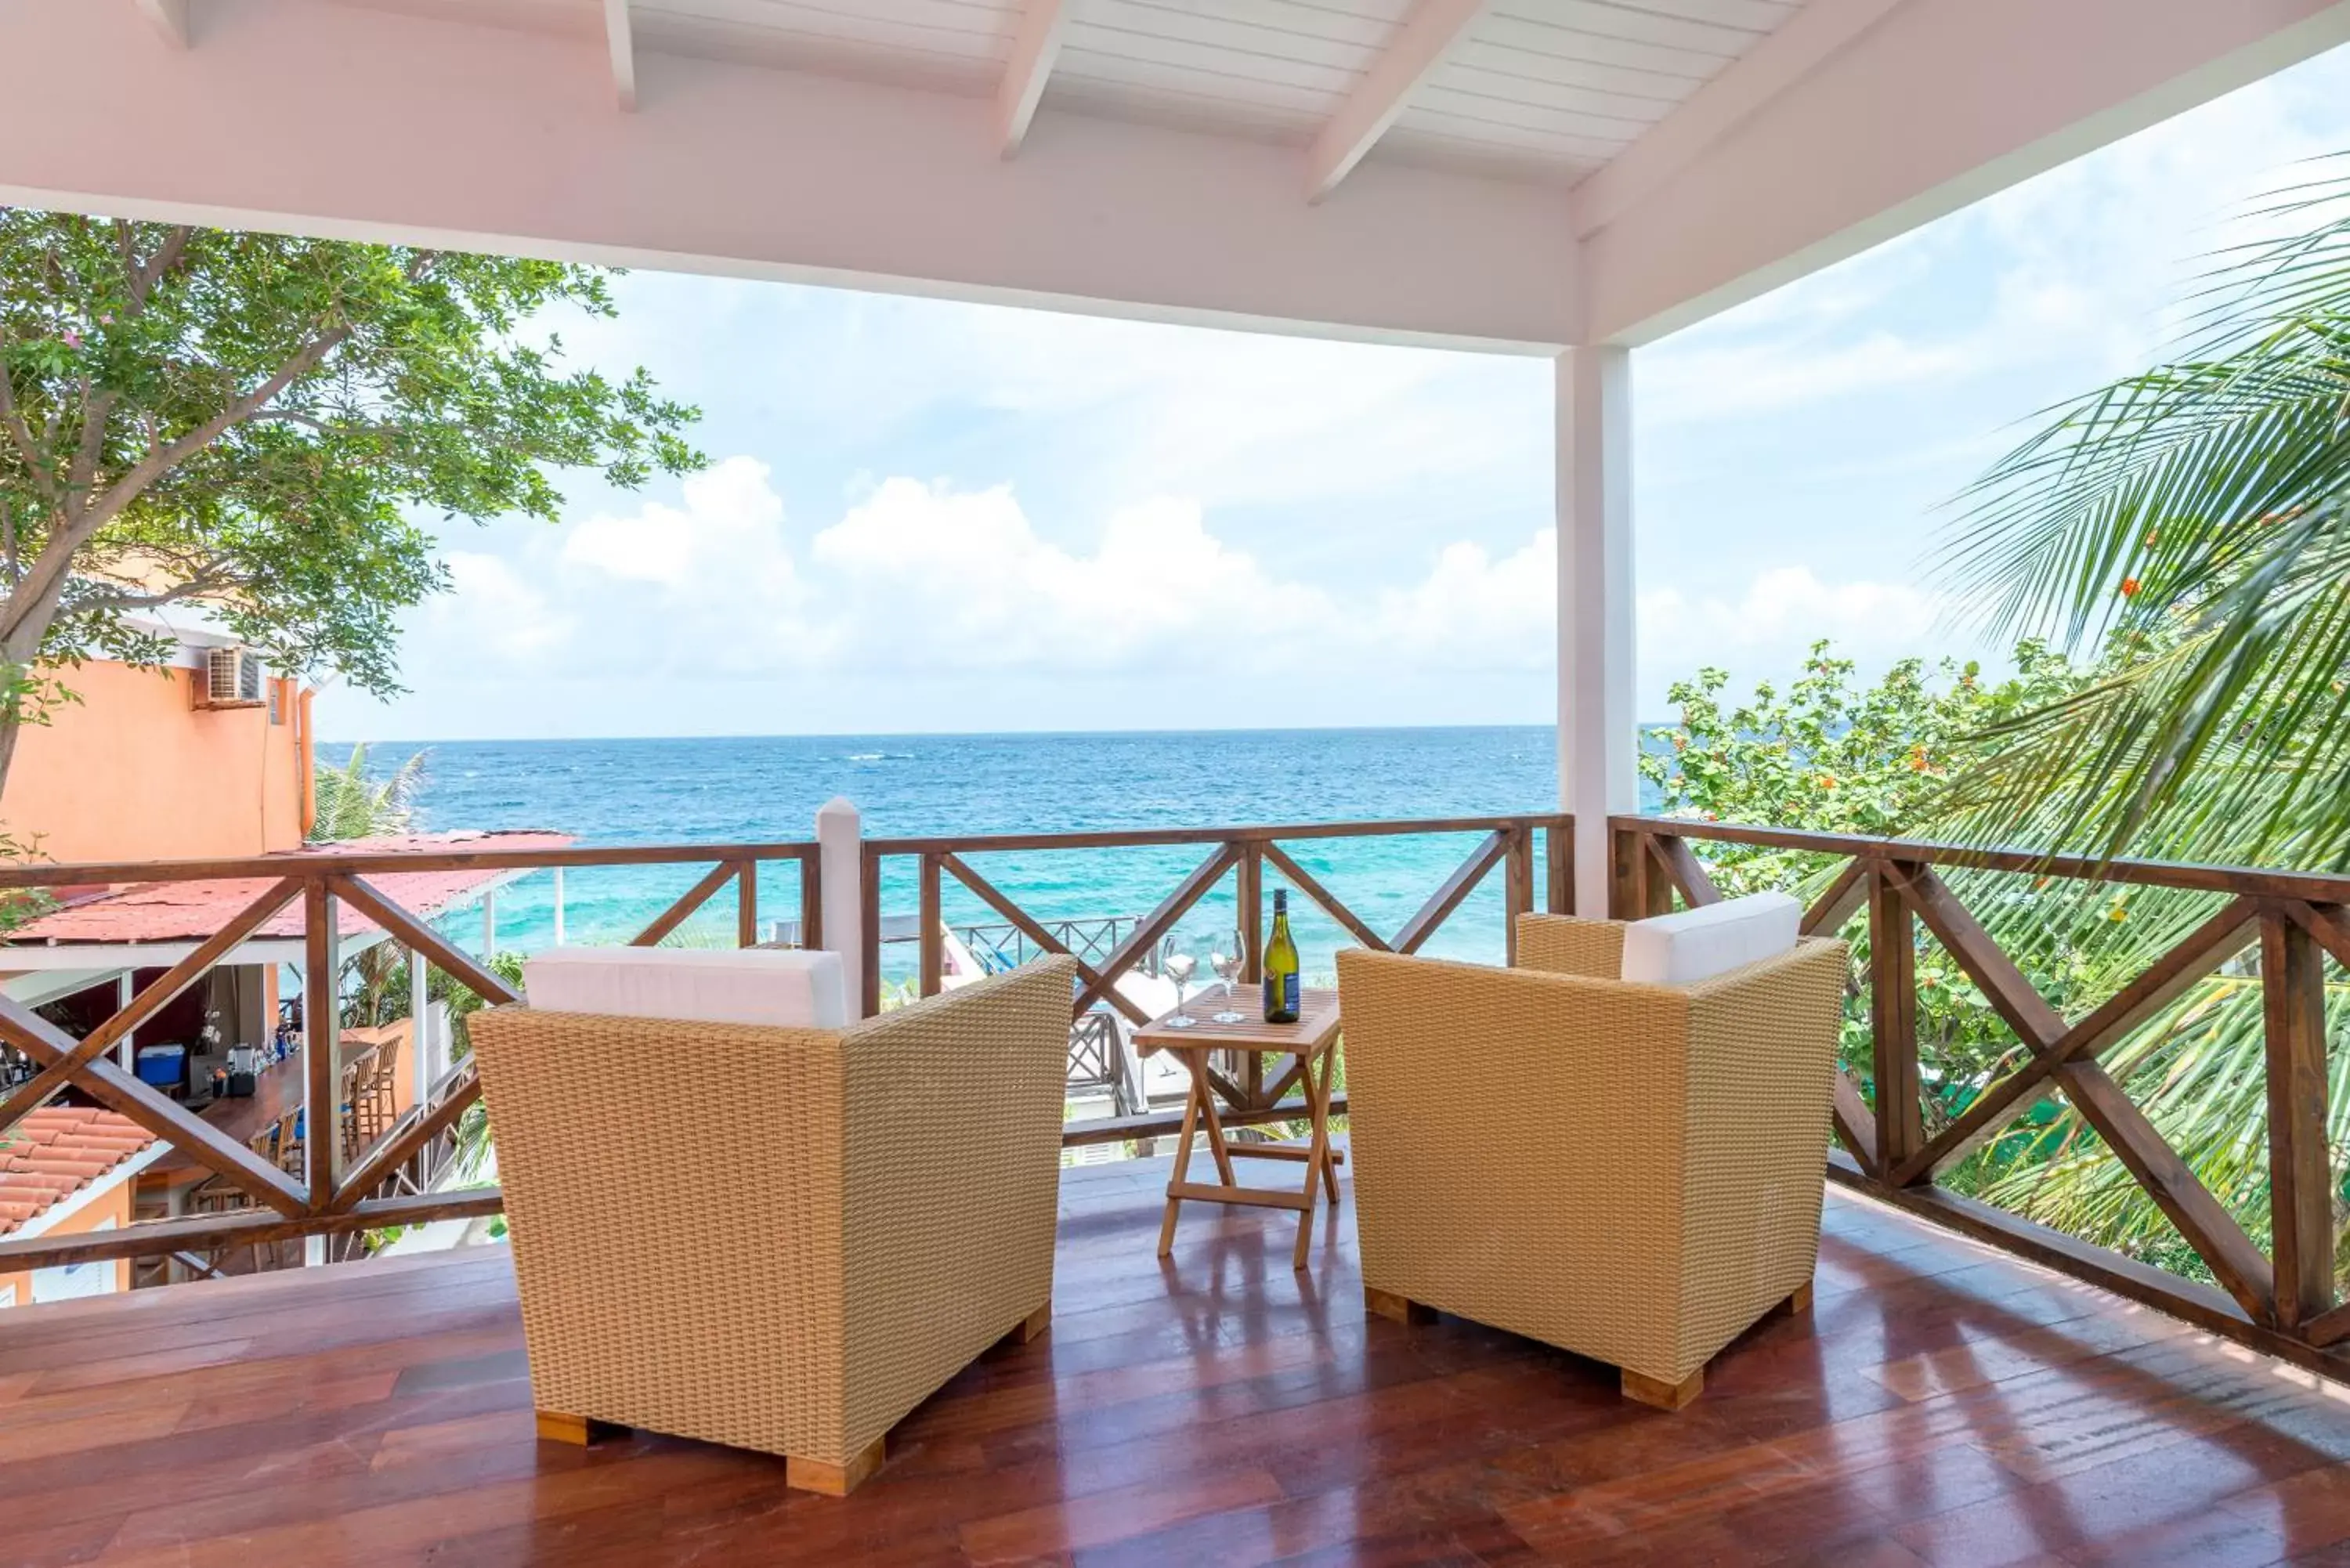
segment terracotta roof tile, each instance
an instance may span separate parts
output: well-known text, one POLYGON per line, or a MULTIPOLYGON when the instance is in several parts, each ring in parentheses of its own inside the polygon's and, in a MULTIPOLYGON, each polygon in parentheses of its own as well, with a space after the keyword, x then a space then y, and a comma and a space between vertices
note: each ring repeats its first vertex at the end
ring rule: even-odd
POLYGON ((154 1144, 156 1139, 126 1118, 109 1111, 80 1106, 47 1106, 33 1111, 0 1140, 0 1236, 10 1232, 154 1144))
MULTIPOLYGON (((7 939, 11 945, 197 941, 218 931, 270 887, 266 877, 214 879, 134 885, 81 899, 19 927, 7 939)), ((567 835, 538 832, 463 832, 366 839, 285 852, 268 857, 294 862, 323 851, 390 853, 471 850, 525 851, 566 847, 574 841, 567 835)), ((510 872, 493 870, 459 870, 376 873, 368 879, 377 889, 414 914, 429 918, 510 872)), ((303 910, 299 899, 261 927, 261 938, 299 937, 303 930, 303 910)), ((338 930, 346 937, 375 931, 377 924, 346 902, 338 905, 338 930)))

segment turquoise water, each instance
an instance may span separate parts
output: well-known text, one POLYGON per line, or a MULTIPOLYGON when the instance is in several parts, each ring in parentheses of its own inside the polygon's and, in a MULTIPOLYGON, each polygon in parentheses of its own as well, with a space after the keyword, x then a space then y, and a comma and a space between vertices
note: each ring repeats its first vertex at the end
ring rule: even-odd
MULTIPOLYGON (((786 737, 438 743, 374 747, 370 761, 388 767, 418 749, 429 753, 420 812, 425 830, 543 827, 596 846, 811 838, 816 809, 837 794, 858 805, 869 836, 1065 831, 1523 814, 1556 808, 1556 767, 1553 729, 1534 727, 1041 735, 786 737)), ((1205 846, 997 854, 975 860, 977 868, 1038 919, 1146 915, 1201 861, 1205 846)), ((1292 854, 1376 929, 1392 934, 1477 845, 1475 834, 1295 842, 1292 854)), ((572 941, 617 941, 635 933, 707 867, 578 867, 565 874, 566 937, 572 941)), ((1503 936, 1498 869, 1453 915, 1426 950, 1462 958, 1498 959, 1503 936)), ((499 891, 497 946, 527 952, 553 940, 554 881, 539 873, 499 891)), ((1178 926, 1176 950, 1197 956, 1204 981, 1211 950, 1228 950, 1235 913, 1228 881, 1178 926)), ((1331 952, 1352 940, 1312 908, 1297 909, 1294 919, 1308 978, 1331 973, 1331 952)), ((763 921, 797 914, 796 868, 769 867, 760 885, 763 921)), ((916 898, 911 860, 891 863, 882 887, 885 914, 912 913, 916 898)), ((944 908, 951 924, 994 919, 992 912, 950 880, 944 908)), ((732 891, 712 901, 705 940, 732 941, 732 891)), ((480 950, 481 916, 459 911, 442 923, 472 951, 480 950)), ((902 978, 915 962, 912 943, 885 944, 885 972, 902 978)), ((320 746, 322 763, 340 764, 348 747, 320 746)))

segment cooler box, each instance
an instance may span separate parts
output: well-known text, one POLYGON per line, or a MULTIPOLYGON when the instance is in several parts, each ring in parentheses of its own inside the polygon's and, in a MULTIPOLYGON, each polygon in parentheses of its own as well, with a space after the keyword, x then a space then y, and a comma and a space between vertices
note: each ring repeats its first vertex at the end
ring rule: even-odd
POLYGON ((184 1082, 186 1049, 184 1044, 159 1044, 138 1047, 135 1059, 136 1075, 142 1083, 158 1087, 177 1087, 184 1082))

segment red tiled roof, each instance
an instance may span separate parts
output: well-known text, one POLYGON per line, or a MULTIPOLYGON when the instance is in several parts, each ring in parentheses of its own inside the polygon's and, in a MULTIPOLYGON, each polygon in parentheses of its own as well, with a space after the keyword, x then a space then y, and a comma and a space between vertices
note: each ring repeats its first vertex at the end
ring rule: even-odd
POLYGON ((152 1145, 156 1139, 127 1118, 102 1109, 51 1106, 34 1110, 0 1139, 0 1236, 11 1232, 152 1145))
MULTIPOLYGON (((139 885, 75 902, 20 927, 8 938, 9 945, 86 943, 151 943, 201 940, 225 926, 271 885, 266 878, 224 878, 139 885)), ((574 841, 567 835, 539 832, 458 832, 357 840, 290 851, 268 857, 297 860, 321 852, 421 853, 453 849, 522 851, 567 846, 574 841)), ((463 869, 371 874, 368 882, 411 913, 429 918, 510 872, 463 869)), ((304 916, 298 900, 267 922, 255 934, 263 938, 300 937, 304 916)), ((376 923, 347 904, 338 904, 338 929, 346 937, 374 931, 376 923)))

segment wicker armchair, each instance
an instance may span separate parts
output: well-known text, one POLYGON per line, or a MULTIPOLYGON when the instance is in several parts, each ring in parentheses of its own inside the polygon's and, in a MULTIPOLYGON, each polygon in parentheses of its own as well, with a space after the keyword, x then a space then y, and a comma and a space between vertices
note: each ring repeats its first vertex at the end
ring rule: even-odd
POLYGON ((888 1429, 983 1352, 1006 1337, 1032 1338, 1050 1323, 1065 1063, 1075 962, 1055 958, 835 1031, 685 1023, 502 1007, 477 1014, 469 1026, 498 1151, 541 1436, 585 1443, 598 1426, 634 1427, 785 1456, 788 1485, 840 1495, 879 1469, 888 1429))
POLYGON ((1348 950, 1338 954, 1362 1272, 1371 1310, 1409 1323, 1441 1309, 1617 1366, 1626 1397, 1678 1409, 1700 1393, 1706 1362, 1768 1311, 1806 1305, 1815 1261, 1846 957, 1842 943, 1807 939, 1792 951, 1681 988, 1618 981, 1623 926, 1609 922, 1529 915, 1520 920, 1519 967, 1511 971, 1348 950))

